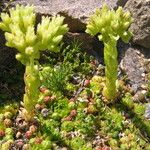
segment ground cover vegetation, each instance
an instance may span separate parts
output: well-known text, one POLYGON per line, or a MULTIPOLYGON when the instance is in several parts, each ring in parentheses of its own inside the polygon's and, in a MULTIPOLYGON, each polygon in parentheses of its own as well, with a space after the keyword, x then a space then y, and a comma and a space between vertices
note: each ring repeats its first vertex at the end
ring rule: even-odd
POLYGON ((0 111, 0 150, 12 150, 16 149, 21 150, 56 150, 60 149, 67 150, 112 150, 139 150, 143 149, 150 150, 150 127, 149 120, 146 120, 144 116, 146 103, 135 103, 132 96, 133 92, 129 87, 130 86, 123 75, 117 79, 117 71, 118 67, 117 58, 117 50, 116 45, 119 38, 127 43, 133 34, 128 30, 132 20, 129 12, 124 12, 120 6, 116 11, 109 9, 105 4, 101 9, 96 11, 94 15, 89 20, 86 32, 92 35, 98 35, 98 38, 104 42, 104 57, 106 68, 101 64, 92 56, 90 56, 82 50, 78 41, 73 41, 67 47, 63 43, 63 36, 69 30, 67 25, 63 23, 64 18, 60 16, 50 17, 43 17, 40 23, 36 27, 35 22, 36 15, 33 6, 21 6, 17 5, 16 8, 9 9, 9 13, 2 13, 0 27, 4 32, 6 40, 6 45, 17 49, 16 59, 25 66, 24 82, 25 84, 25 92, 22 103, 13 102, 1 104, 0 111), (46 50, 46 53, 39 52, 46 50))

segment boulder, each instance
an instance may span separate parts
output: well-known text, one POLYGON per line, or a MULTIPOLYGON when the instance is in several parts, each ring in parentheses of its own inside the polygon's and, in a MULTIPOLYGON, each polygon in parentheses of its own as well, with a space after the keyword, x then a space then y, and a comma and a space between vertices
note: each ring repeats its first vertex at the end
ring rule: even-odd
MULTIPOLYGON (((62 0, 64 1, 58 0, 15 0, 11 2, 6 0, 2 0, 0 4, 1 6, 0 8, 2 8, 6 10, 11 7, 15 6, 17 4, 28 5, 34 5, 38 17, 37 18, 37 22, 39 22, 41 18, 42 15, 46 15, 50 16, 58 14, 62 15, 65 17, 65 21, 68 25, 70 29, 70 32, 73 32, 67 34, 66 39, 68 39, 68 41, 70 41, 75 38, 79 38, 79 40, 83 43, 82 45, 85 50, 90 52, 95 53, 92 49, 92 48, 97 51, 100 55, 101 54, 99 42, 97 40, 93 41, 97 38, 93 38, 88 35, 84 33, 86 26, 86 22, 89 15, 93 13, 96 8, 100 8, 102 5, 104 1, 96 0, 82 0, 78 1, 74 0, 62 0)), ((4 46, 5 40, 4 41, 4 37, 1 32, 0 35, 0 42, 1 46, 0 53, 0 65, 8 63, 7 64, 12 62, 12 58, 15 58, 14 53, 11 49, 4 46)), ((105 1, 111 8, 115 8, 119 5, 123 6, 126 2, 127 0, 123 2, 119 0, 105 0, 105 1)))
POLYGON ((121 61, 119 65, 122 71, 125 72, 129 80, 129 82, 134 93, 141 93, 141 91, 145 90, 145 86, 147 82, 147 75, 149 71, 150 73, 150 54, 147 53, 147 49, 137 46, 129 46, 131 47, 126 47, 126 49, 122 47, 125 50, 120 53, 122 53, 122 57, 121 61))
POLYGON ((53 15, 60 14, 66 17, 66 22, 69 26, 71 32, 84 32, 86 27, 86 23, 87 19, 91 13, 92 14, 95 10, 97 8, 102 8, 100 7, 104 4, 102 3, 107 3, 109 7, 114 8, 115 8, 119 5, 123 5, 122 6, 126 3, 127 0, 126 0, 123 2, 120 1, 122 0, 77 0, 55 0, 16 0, 11 4, 14 5, 19 4, 28 5, 26 4, 34 5, 37 13, 41 16, 42 15, 53 15))
POLYGON ((150 48, 150 0, 128 0, 128 1, 125 5, 125 9, 127 9, 132 13, 134 20, 134 21, 131 26, 130 28, 134 35, 133 37, 133 41, 132 42, 136 44, 140 45, 146 48, 150 48))

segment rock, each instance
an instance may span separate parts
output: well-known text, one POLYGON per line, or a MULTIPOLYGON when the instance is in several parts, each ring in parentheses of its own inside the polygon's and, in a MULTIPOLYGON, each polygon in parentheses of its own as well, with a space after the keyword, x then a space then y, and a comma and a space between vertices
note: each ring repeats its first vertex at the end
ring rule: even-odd
POLYGON ((43 108, 41 111, 42 116, 45 117, 49 115, 49 110, 47 108, 43 108))
POLYGON ((125 6, 125 9, 128 9, 131 13, 133 15, 134 21, 131 26, 130 28, 134 35, 133 38, 133 43, 140 45, 146 48, 150 48, 150 0, 128 0, 128 1, 125 6))
POLYGON ((2 31, 0 31, 0 71, 3 71, 1 70, 4 66, 8 66, 11 65, 12 62, 16 62, 15 58, 16 50, 15 50, 11 48, 6 47, 5 44, 6 43, 4 35, 2 31))
POLYGON ((16 137, 17 139, 21 137, 22 135, 22 134, 19 130, 16 134, 16 137))
POLYGON ((27 5, 27 4, 34 5, 36 9, 36 12, 40 15, 50 15, 60 14, 66 17, 66 23, 69 25, 70 31, 74 32, 85 31, 86 22, 89 15, 93 13, 93 10, 94 12, 96 8, 100 8, 101 7, 103 3, 107 3, 111 8, 115 8, 119 5, 123 5, 125 4, 127 0, 123 1, 125 2, 120 2, 120 0, 106 0, 102 1, 98 0, 82 0, 78 1, 74 0, 62 0, 64 1, 58 0, 14 0, 16 1, 12 2, 12 5, 20 4, 27 5))
POLYGON ((24 144, 22 150, 30 150, 31 148, 30 144, 24 144))
POLYGON ((145 85, 146 81, 146 77, 144 76, 143 78, 143 75, 145 75, 145 73, 144 60, 146 59, 142 52, 138 49, 134 47, 131 47, 127 48, 127 49, 124 54, 124 58, 123 56, 122 59, 120 63, 120 68, 127 74, 128 78, 130 81, 131 86, 132 90, 136 93, 138 90, 142 90, 141 86, 145 85))
POLYGON ((145 105, 147 106, 146 107, 144 116, 146 119, 150 119, 150 103, 149 103, 145 105))
MULTIPOLYGON (((124 6, 127 0, 123 1, 123 2, 119 0, 108 0, 102 1, 94 0, 82 0, 78 1, 72 0, 63 0, 65 1, 57 0, 48 0, 50 1, 44 0, 23 0, 7 1, 3 0, 1 6, 9 8, 16 5, 16 4, 20 4, 27 5, 27 4, 34 5, 36 10, 37 16, 37 22, 39 22, 41 18, 42 15, 47 15, 49 16, 57 14, 63 15, 65 18, 66 16, 65 21, 68 25, 70 29, 71 32, 77 32, 75 33, 69 34, 66 36, 70 38, 70 40, 74 38, 79 38, 79 41, 83 40, 82 48, 86 50, 91 54, 98 55, 93 51, 95 50, 99 52, 100 52, 99 48, 102 45, 98 46, 100 42, 94 39, 96 38, 93 39, 86 34, 80 32, 84 32, 86 27, 87 18, 88 18, 90 14, 92 14, 95 9, 101 7, 103 2, 106 2, 111 8, 115 8, 118 6, 124 6)), ((14 51, 14 49, 8 48, 4 45, 5 41, 4 39, 3 33, 0 33, 0 64, 5 66, 8 64, 10 64, 15 61, 15 55, 16 51, 14 51)))

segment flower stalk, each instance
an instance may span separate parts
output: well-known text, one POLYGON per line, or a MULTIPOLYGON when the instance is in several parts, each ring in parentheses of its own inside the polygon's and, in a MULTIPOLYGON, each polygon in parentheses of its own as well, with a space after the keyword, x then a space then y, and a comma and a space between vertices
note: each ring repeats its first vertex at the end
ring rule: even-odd
POLYGON ((129 27, 132 22, 132 20, 131 16, 129 12, 123 12, 123 11, 122 7, 119 7, 116 11, 112 10, 109 9, 107 5, 103 5, 102 9, 97 9, 95 13, 89 18, 89 23, 88 21, 86 32, 94 36, 97 35, 99 40, 104 42, 104 61, 106 66, 105 69, 106 81, 105 86, 103 90, 103 95, 104 95, 106 99, 111 100, 115 99, 117 96, 117 88, 116 84, 117 78, 117 70, 118 66, 117 57, 118 54, 117 49, 117 41, 118 41, 120 37, 124 42, 128 43, 131 37, 132 37, 132 33, 128 30, 129 27))
POLYGON ((63 36, 68 30, 67 24, 63 24, 64 19, 65 18, 60 16, 48 17, 42 17, 42 21, 38 24, 36 30, 35 27, 35 23, 36 15, 34 12, 34 7, 32 6, 23 6, 17 5, 16 8, 12 8, 9 10, 9 14, 7 13, 1 13, 1 16, 2 22, 0 22, 0 30, 1 28, 5 32, 6 44, 8 47, 12 47, 17 49, 18 50, 18 54, 16 54, 16 59, 26 66, 24 78, 25 84, 25 93, 23 99, 23 104, 25 108, 25 112, 24 116, 32 116, 30 117, 24 117, 27 118, 32 118, 35 105, 39 97, 39 90, 40 84, 39 69, 38 61, 40 57, 40 51, 46 50, 46 49, 51 51, 58 52, 59 50, 59 46, 62 40, 63 36))

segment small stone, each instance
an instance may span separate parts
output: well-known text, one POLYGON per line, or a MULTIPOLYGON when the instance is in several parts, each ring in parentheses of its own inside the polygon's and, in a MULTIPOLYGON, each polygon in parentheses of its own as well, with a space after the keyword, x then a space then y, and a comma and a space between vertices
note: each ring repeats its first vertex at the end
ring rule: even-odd
POLYGON ((22 150, 30 150, 31 146, 28 144, 24 144, 22 150))
POLYGON ((144 95, 146 95, 147 91, 146 90, 142 90, 141 93, 144 95))
POLYGON ((35 105, 35 109, 39 111, 43 109, 42 106, 43 105, 37 104, 35 105))
POLYGON ((20 149, 24 144, 23 141, 24 140, 20 139, 18 140, 17 141, 17 145, 20 149))
POLYGON ((145 97, 147 92, 146 90, 141 90, 143 91, 138 91, 134 96, 134 100, 137 101, 142 101, 140 102, 145 101, 145 97))
POLYGON ((141 86, 142 89, 146 90, 147 88, 147 86, 143 84, 141 86))
POLYGON ((86 113, 88 113, 88 108, 84 108, 83 112, 86 113))
POLYGON ((139 55, 142 54, 138 51, 134 51, 139 55))
POLYGON ((24 122, 20 122, 18 125, 18 128, 22 130, 25 130, 27 128, 28 124, 27 122, 23 121, 24 122))
POLYGON ((60 150, 68 150, 68 148, 66 147, 64 147, 60 150))
POLYGON ((19 130, 16 134, 16 138, 20 138, 22 135, 22 134, 19 130))
POLYGON ((20 117, 16 118, 16 125, 22 124, 24 120, 20 117))
POLYGON ((142 73, 141 76, 144 77, 147 75, 144 73, 142 73))
POLYGON ((41 113, 43 116, 44 117, 48 116, 49 114, 49 110, 47 108, 43 108, 41 111, 41 113))
POLYGON ((146 119, 150 119, 150 103, 149 103, 147 104, 146 105, 145 114, 144 115, 146 119))

